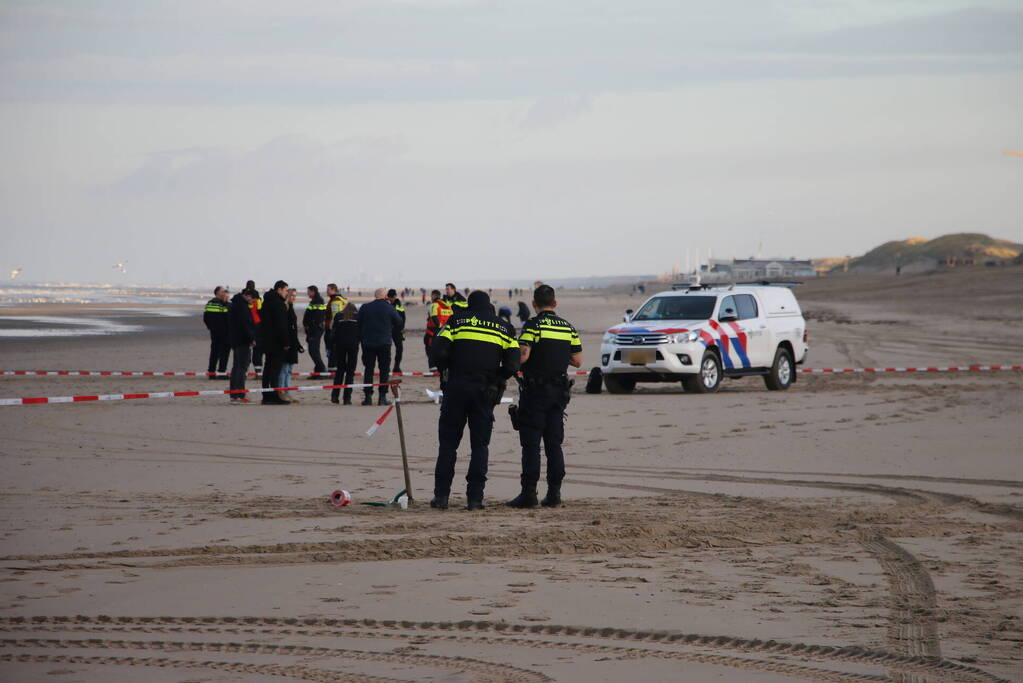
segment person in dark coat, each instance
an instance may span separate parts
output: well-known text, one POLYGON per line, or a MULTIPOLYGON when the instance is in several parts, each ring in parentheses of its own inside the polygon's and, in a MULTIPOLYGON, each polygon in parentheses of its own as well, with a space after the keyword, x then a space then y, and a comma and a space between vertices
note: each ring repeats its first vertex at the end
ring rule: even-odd
MULTIPOLYGON (((266 291, 260 313, 261 319, 259 327, 259 341, 265 355, 262 385, 264 389, 272 388, 279 377, 281 369, 291 344, 286 300, 288 285, 284 280, 275 282, 274 289, 266 291)), ((291 402, 277 392, 264 391, 262 401, 263 405, 289 405, 291 402)))
MULTIPOLYGON (((233 363, 230 378, 230 390, 244 390, 246 374, 251 360, 251 353, 255 343, 256 327, 251 315, 250 305, 254 300, 253 292, 246 290, 235 295, 230 301, 228 319, 228 335, 232 352, 233 363)), ((245 403, 249 402, 243 393, 230 394, 231 403, 245 403)))
MULTIPOLYGON (((379 383, 385 384, 389 381, 391 354, 391 346, 395 333, 402 329, 402 322, 398 313, 386 299, 387 289, 378 287, 374 294, 374 300, 361 306, 358 313, 359 332, 362 346, 365 383, 374 383, 374 370, 379 366, 379 383)), ((387 398, 388 386, 380 386, 378 405, 390 405, 391 401, 387 398)), ((372 387, 365 387, 363 405, 372 405, 372 387)))
MULTIPOLYGON (((332 354, 336 361, 337 366, 333 381, 333 385, 352 384, 354 381, 358 358, 360 339, 357 307, 352 303, 347 303, 343 310, 336 316, 332 323, 333 334, 332 341, 333 345, 332 354)), ((343 405, 352 405, 352 388, 345 388, 343 394, 343 405)), ((331 402, 337 404, 339 400, 341 389, 333 389, 331 395, 331 402)))
POLYGON ((522 324, 530 319, 531 315, 530 309, 526 303, 520 300, 517 305, 517 316, 522 324))
MULTIPOLYGON (((291 387, 292 372, 298 363, 298 356, 305 351, 299 341, 297 315, 294 310, 294 304, 297 298, 297 292, 295 288, 289 288, 286 302, 287 308, 289 339, 289 347, 286 352, 284 362, 277 383, 277 387, 291 387)), ((293 403, 298 403, 297 399, 292 396, 287 398, 293 403)))

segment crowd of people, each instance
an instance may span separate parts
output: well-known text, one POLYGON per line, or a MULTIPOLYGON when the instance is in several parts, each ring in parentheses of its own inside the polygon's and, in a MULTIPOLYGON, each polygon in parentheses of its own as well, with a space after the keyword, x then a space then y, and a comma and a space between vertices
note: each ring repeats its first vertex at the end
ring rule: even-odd
MULTIPOLYGON (((466 483, 467 510, 482 510, 495 408, 499 404, 511 377, 519 381, 519 403, 508 410, 522 447, 521 492, 505 504, 516 509, 560 505, 565 466, 562 449, 565 410, 572 396, 567 366, 581 367, 582 347, 577 330, 554 312, 557 304, 553 288, 538 282, 533 294, 534 318, 522 301, 516 314, 523 326, 518 335, 512 323, 510 307, 495 308, 487 291, 477 290, 463 295, 453 283, 446 283, 445 291, 431 290, 423 343, 431 370, 439 371, 443 396, 438 425, 438 451, 431 508, 447 509, 455 472, 456 454, 467 426, 470 433, 470 455, 466 483), (538 500, 541 443, 547 462, 547 495, 538 500)), ((400 372, 407 315, 396 290, 376 289, 372 300, 357 307, 333 283, 326 286, 326 299, 315 285, 307 287, 308 305, 301 321, 306 347, 301 346, 296 308, 297 290, 281 279, 261 296, 251 281, 232 298, 226 287, 217 287, 203 314, 211 337, 209 372, 211 379, 229 377, 231 390, 244 390, 250 365, 262 372, 262 404, 287 405, 298 401, 285 395, 300 353, 308 349, 316 374, 334 369, 331 403, 351 405, 354 378, 360 351, 364 367, 363 405, 372 405, 375 392, 378 405, 391 405, 388 395, 393 346, 395 371, 400 372), (229 356, 234 358, 230 375, 226 373, 229 356), (321 343, 326 350, 326 364, 320 353, 321 343)), ((243 391, 229 394, 233 403, 249 403, 243 391)))
MULTIPOLYGON (((334 385, 353 384, 360 354, 367 379, 378 371, 380 384, 386 385, 391 373, 400 373, 406 336, 407 314, 397 289, 376 289, 371 301, 358 307, 350 300, 350 289, 343 294, 336 283, 327 284, 323 295, 315 284, 306 288, 307 303, 300 326, 295 308, 298 292, 281 279, 261 295, 251 279, 243 289, 232 297, 227 287, 219 285, 205 307, 203 319, 211 337, 207 374, 211 380, 230 380, 231 402, 238 404, 250 403, 243 390, 250 368, 261 375, 263 389, 284 389, 290 386, 300 355, 307 352, 312 363, 312 376, 333 377, 334 385)), ((423 341, 428 359, 434 337, 456 311, 466 307, 467 300, 454 283, 446 283, 443 294, 438 290, 431 291, 423 341)), ((261 403, 269 405, 286 405, 299 402, 285 391, 263 391, 261 403)), ((346 388, 332 390, 331 402, 351 406, 353 390, 346 388)), ((522 324, 529 318, 529 307, 520 300, 515 314, 522 324)), ((377 390, 379 405, 389 404, 387 385, 377 390)), ((498 313, 510 326, 513 314, 511 308, 503 305, 498 313)), ((364 389, 364 406, 372 403, 372 386, 364 389)), ((414 289, 405 287, 399 293, 406 297, 414 294, 414 289)), ((522 291, 509 288, 509 297, 522 291)), ((425 303, 427 290, 420 289, 425 303)))

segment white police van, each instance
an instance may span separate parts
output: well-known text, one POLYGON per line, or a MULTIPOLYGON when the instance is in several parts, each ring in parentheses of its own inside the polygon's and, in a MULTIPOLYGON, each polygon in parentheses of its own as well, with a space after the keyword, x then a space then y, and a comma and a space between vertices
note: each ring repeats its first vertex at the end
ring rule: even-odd
POLYGON ((796 283, 762 283, 757 284, 693 285, 675 285, 673 290, 653 295, 635 313, 627 312, 624 323, 605 332, 601 347, 601 370, 605 386, 610 393, 629 393, 640 382, 680 382, 686 390, 698 393, 717 392, 724 377, 762 376, 769 390, 786 390, 796 379, 796 366, 805 360, 808 349, 806 323, 792 289, 796 283))

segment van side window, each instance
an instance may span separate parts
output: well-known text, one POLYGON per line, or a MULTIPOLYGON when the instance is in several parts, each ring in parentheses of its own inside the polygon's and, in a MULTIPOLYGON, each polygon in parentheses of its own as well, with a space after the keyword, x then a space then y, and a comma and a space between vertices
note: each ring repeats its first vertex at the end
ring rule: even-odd
POLYGON ((758 307, 755 299, 752 295, 746 294, 734 296, 736 301, 738 313, 738 318, 741 320, 754 319, 758 317, 758 307))
POLYGON ((725 316, 729 315, 738 316, 738 310, 735 301, 735 297, 730 295, 723 299, 720 305, 718 317, 720 319, 725 316))

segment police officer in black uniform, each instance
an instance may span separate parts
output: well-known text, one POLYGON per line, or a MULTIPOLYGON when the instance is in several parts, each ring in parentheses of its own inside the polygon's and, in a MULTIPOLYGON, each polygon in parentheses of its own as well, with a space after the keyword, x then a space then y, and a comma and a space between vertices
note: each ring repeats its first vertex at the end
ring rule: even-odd
POLYGON ((533 306, 538 314, 525 323, 519 340, 523 378, 520 385, 519 407, 509 411, 519 432, 522 456, 521 493, 505 505, 515 508, 534 508, 537 504, 537 486, 540 474, 540 446, 542 440, 547 461, 547 494, 540 504, 548 508, 561 505, 561 486, 565 473, 563 447, 565 410, 569 402, 572 383, 567 376, 567 366, 580 367, 582 363, 582 348, 578 331, 554 312, 557 305, 554 288, 543 284, 534 291, 533 306))
POLYGON ((435 473, 434 496, 430 504, 433 508, 446 509, 453 480, 457 450, 468 422, 470 432, 471 455, 467 476, 467 510, 482 510, 489 454, 488 450, 494 422, 493 409, 500 401, 508 378, 514 376, 519 367, 519 346, 509 325, 494 314, 487 292, 475 291, 470 294, 465 312, 452 317, 438 333, 430 348, 431 364, 447 375, 439 422, 439 450, 435 473))
POLYGON ((203 322, 209 331, 211 340, 207 376, 212 380, 227 379, 227 365, 231 348, 229 334, 229 293, 226 287, 217 286, 214 291, 215 296, 208 301, 204 309, 203 322))

